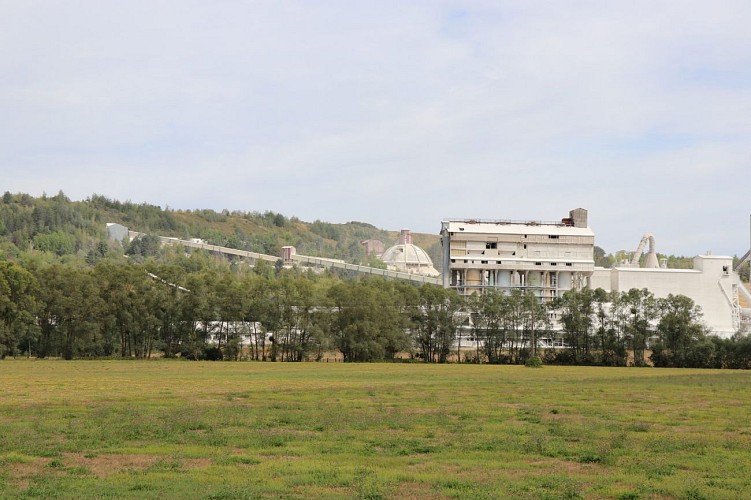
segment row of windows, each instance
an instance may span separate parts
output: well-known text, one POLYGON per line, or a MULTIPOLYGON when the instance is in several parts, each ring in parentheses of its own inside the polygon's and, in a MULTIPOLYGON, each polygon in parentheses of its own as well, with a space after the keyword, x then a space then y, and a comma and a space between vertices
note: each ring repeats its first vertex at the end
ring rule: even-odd
MULTIPOLYGON (((487 242, 486 244, 486 248, 496 248, 496 243, 494 242, 487 242)), ((547 235, 548 239, 559 239, 561 235, 547 235)), ((526 235, 523 235, 523 238, 528 238, 528 235, 524 234, 526 235)))
MULTIPOLYGON (((466 259, 462 260, 460 258, 460 263, 469 264, 474 264, 477 262, 474 260, 468 260, 466 259)), ((479 264, 489 264, 489 261, 485 260, 481 260, 479 264)), ((557 266, 558 262, 552 262, 548 264, 551 266, 557 266)), ((535 262, 535 266, 541 266, 544 264, 541 262, 535 262)), ((571 267, 574 265, 571 263, 565 263, 565 266, 571 267)), ((493 264, 502 265, 502 261, 497 261, 493 264)), ((457 263, 457 259, 451 259, 451 263, 457 263)))
MULTIPOLYGON (((578 235, 568 235, 548 234, 550 235, 539 234, 529 235, 525 234, 521 235, 517 234, 502 234, 498 235, 489 236, 489 238, 499 241, 513 241, 523 239, 538 241, 548 239, 568 239, 571 241, 587 241, 594 238, 592 236, 578 235)), ((455 241, 473 241, 471 240, 452 240, 455 241)))

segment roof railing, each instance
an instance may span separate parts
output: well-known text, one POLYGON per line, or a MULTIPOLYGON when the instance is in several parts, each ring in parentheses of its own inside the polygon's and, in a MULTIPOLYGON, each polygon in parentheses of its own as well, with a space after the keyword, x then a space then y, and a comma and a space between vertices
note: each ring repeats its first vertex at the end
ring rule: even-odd
POLYGON ((480 219, 458 218, 450 218, 448 219, 444 219, 443 222, 472 224, 478 224, 482 223, 487 224, 508 225, 549 226, 559 226, 563 227, 568 226, 573 226, 573 222, 555 221, 516 220, 502 219, 480 219))

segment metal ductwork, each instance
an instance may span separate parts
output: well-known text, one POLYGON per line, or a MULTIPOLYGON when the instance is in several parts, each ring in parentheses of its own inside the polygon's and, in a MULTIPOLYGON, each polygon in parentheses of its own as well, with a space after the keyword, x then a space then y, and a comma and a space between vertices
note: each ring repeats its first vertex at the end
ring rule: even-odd
POLYGON ((631 260, 630 265, 634 267, 639 267, 639 261, 643 253, 644 248, 647 242, 649 242, 649 251, 646 257, 645 268, 658 268, 660 267, 655 249, 655 240, 653 235, 647 232, 642 238, 635 253, 634 254, 631 260))

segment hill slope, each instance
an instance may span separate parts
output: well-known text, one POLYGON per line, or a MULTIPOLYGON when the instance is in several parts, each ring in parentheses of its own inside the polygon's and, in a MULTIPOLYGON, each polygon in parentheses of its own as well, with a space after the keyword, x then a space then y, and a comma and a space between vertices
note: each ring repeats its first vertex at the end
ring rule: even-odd
MULTIPOLYGON (((348 262, 361 263, 368 261, 360 242, 367 239, 379 239, 388 247, 398 241, 398 231, 386 231, 367 223, 354 221, 343 224, 334 224, 321 221, 307 222, 270 211, 262 212, 216 212, 210 209, 180 210, 163 209, 153 205, 119 201, 95 194, 83 201, 72 201, 61 192, 52 197, 43 196, 35 198, 27 194, 13 194, 6 192, 0 202, 0 253, 11 254, 31 250, 54 253, 58 256, 75 256, 84 257, 96 251, 106 239, 106 222, 120 223, 132 230, 154 235, 184 238, 200 238, 212 244, 280 256, 282 246, 293 245, 301 254, 342 259, 348 262)), ((427 250, 436 265, 440 265, 440 240, 438 235, 413 234, 415 244, 427 250)))

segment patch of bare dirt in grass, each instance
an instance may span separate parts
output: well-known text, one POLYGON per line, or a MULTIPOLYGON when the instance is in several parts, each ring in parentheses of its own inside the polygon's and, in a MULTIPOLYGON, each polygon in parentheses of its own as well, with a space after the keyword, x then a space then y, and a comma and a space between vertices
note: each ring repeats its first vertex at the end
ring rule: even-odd
MULTIPOLYGON (((166 457, 159 455, 135 454, 102 454, 88 457, 82 454, 76 453, 65 454, 62 461, 66 467, 74 466, 87 468, 92 474, 100 478, 109 476, 117 473, 131 471, 144 471, 166 457)), ((178 460, 182 468, 187 469, 205 468, 213 464, 210 458, 187 458, 178 460)))
POLYGON ((97 464, 96 459, 87 459, 81 454, 68 453, 62 455, 62 457, 54 459, 43 457, 36 458, 32 461, 10 464, 8 468, 12 481, 21 489, 25 489, 29 487, 31 478, 35 476, 65 474, 70 468, 77 467, 81 467, 95 475, 102 477, 107 474, 97 473, 97 464))
POLYGON ((9 464, 9 469, 12 476, 16 477, 21 476, 21 477, 26 476, 32 475, 38 472, 43 468, 44 464, 43 461, 46 459, 37 459, 32 462, 19 463, 15 463, 9 464))
POLYGON ((190 469, 206 468, 212 465, 213 461, 209 458, 192 458, 188 459, 182 459, 181 461, 183 464, 183 468, 190 469))
POLYGON ((153 465, 163 457, 155 455, 137 454, 102 454, 90 457, 77 453, 72 453, 64 455, 63 461, 66 466, 75 466, 86 467, 94 475, 101 478, 120 472, 132 470, 140 471, 144 470, 153 465))
POLYGON ((15 463, 11 463, 8 467, 12 482, 20 489, 24 490, 28 488, 30 484, 30 478, 44 470, 44 466, 50 459, 37 458, 33 462, 15 463))

